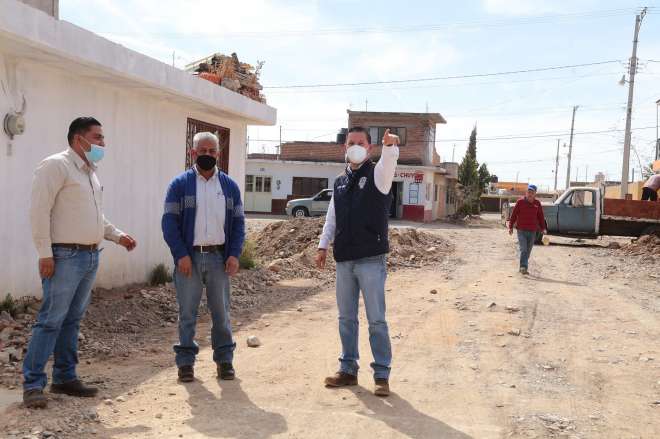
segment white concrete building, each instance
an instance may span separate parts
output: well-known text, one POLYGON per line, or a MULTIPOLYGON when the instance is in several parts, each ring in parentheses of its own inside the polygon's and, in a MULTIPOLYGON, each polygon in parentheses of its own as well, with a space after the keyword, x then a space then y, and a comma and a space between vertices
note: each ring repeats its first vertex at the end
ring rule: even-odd
POLYGON ((162 238, 160 223, 164 194, 171 179, 186 168, 189 146, 195 132, 205 130, 218 131, 224 146, 223 166, 243 189, 245 179, 247 125, 273 125, 276 120, 276 110, 105 39, 93 33, 14 0, 0 0, 0 116, 20 110, 25 100, 25 132, 12 138, 0 131, 0 196, 4 207, 0 216, 0 296, 9 293, 15 296, 40 293, 40 282, 37 271, 37 255, 32 243, 28 212, 33 169, 44 157, 68 148, 66 136, 69 123, 77 116, 95 116, 103 125, 107 146, 106 158, 101 162, 98 174, 104 187, 104 210, 108 219, 138 240, 138 248, 130 253, 111 243, 106 243, 97 280, 98 287, 111 287, 145 281, 149 271, 158 263, 172 264, 168 248, 162 238))
MULTIPOLYGON (((400 136, 398 167, 393 181, 391 217, 396 218, 425 222, 447 217, 456 213, 458 163, 442 161, 435 148, 436 125, 447 123, 439 113, 357 112, 348 110, 348 126, 360 126, 368 128, 373 142, 377 143, 386 128, 400 136)), ((335 142, 318 142, 300 141, 283 143, 278 154, 250 154, 247 161, 246 180, 246 210, 251 212, 283 214, 288 200, 312 196, 324 189, 333 187, 335 178, 344 170, 344 143, 347 129, 342 129, 335 142)), ((377 159, 380 155, 380 146, 375 145, 372 151, 372 158, 377 159)))
MULTIPOLYGON (((335 178, 343 172, 345 165, 337 162, 314 162, 275 160, 264 158, 248 158, 246 169, 245 207, 247 212, 282 214, 287 201, 294 198, 307 197, 333 186, 335 178)), ((399 165, 393 181, 393 196, 392 217, 420 221, 432 221, 455 213, 455 203, 453 189, 450 180, 444 178, 444 174, 438 174, 438 167, 399 165)))

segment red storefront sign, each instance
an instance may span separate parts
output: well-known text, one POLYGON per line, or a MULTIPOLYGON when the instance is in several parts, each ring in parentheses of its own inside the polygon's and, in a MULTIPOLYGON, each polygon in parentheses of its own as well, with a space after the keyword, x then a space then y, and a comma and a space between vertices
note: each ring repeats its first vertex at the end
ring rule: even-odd
POLYGON ((397 171, 395 174, 395 178, 400 178, 404 180, 411 180, 415 183, 422 183, 424 178, 424 173, 419 172, 397 171))

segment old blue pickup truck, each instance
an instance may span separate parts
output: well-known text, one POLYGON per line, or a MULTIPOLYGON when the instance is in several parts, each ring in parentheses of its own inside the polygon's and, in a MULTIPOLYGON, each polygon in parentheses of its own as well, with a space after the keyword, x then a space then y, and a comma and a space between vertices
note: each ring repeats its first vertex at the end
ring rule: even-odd
MULTIPOLYGON (((613 199, 605 198, 603 189, 596 187, 574 187, 566 191, 553 203, 542 203, 549 235, 592 238, 603 235, 618 236, 631 236, 636 237, 648 234, 660 234, 660 202, 613 199)), ((513 205, 503 206, 502 219, 508 221, 513 205)))

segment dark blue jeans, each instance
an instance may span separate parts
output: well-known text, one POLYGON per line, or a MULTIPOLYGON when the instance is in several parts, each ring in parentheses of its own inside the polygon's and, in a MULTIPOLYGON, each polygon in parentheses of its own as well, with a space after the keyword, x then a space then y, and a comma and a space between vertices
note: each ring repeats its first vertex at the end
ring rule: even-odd
POLYGON ((55 264, 55 271, 52 279, 42 279, 43 293, 43 302, 32 331, 32 335, 23 365, 24 383, 24 390, 43 389, 47 383, 46 365, 51 353, 54 357, 52 383, 60 384, 77 379, 76 368, 78 361, 78 339, 80 322, 89 304, 91 297, 91 291, 95 278, 99 261, 99 251, 85 251, 55 247, 53 253, 55 264))
POLYGON ((531 254, 536 239, 537 231, 517 230, 520 252, 520 268, 528 268, 529 264, 529 258, 531 254))
POLYGON ((216 363, 227 362, 232 362, 234 349, 236 345, 233 340, 230 319, 230 281, 225 269, 224 256, 219 253, 201 253, 195 252, 192 256, 192 277, 187 277, 176 271, 174 278, 179 309, 179 343, 174 346, 176 366, 180 367, 194 364, 199 348, 195 340, 196 325, 199 305, 202 297, 202 290, 206 287, 207 302, 211 313, 213 325, 211 335, 212 346, 214 351, 213 359, 216 363))

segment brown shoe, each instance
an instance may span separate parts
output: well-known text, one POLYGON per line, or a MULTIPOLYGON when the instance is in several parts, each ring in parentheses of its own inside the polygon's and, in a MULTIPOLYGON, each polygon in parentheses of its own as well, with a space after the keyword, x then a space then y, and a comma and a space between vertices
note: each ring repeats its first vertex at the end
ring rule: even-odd
POLYGON ((53 383, 50 389, 51 393, 61 394, 65 394, 70 396, 81 397, 95 397, 98 393, 98 389, 94 387, 87 386, 80 381, 76 379, 65 383, 61 383, 57 384, 53 383))
POLYGON ((40 408, 47 408, 47 400, 42 390, 40 389, 34 389, 30 390, 24 391, 23 396, 24 407, 31 409, 40 408))
POLYGON ((192 365, 185 365, 187 366, 183 366, 178 369, 178 376, 179 382, 185 382, 183 383, 195 381, 194 380, 194 369, 192 365))
POLYGON ((357 376, 342 372, 337 372, 333 376, 325 378, 325 387, 336 387, 353 386, 358 384, 357 376))
POLYGON ((223 363, 217 363, 217 369, 218 377, 223 380, 235 380, 235 371, 232 364, 233 363, 225 362, 223 363))
POLYGON ((386 397, 390 395, 390 391, 389 384, 387 379, 376 379, 375 382, 375 386, 374 395, 382 397, 386 397))

